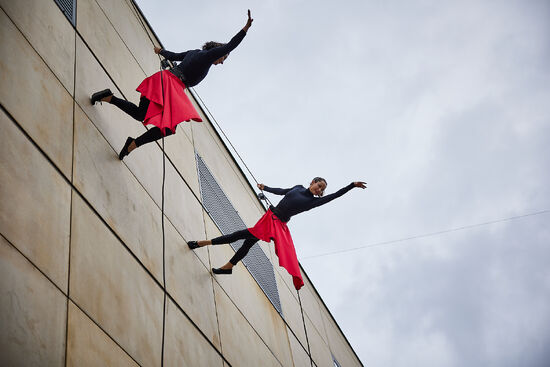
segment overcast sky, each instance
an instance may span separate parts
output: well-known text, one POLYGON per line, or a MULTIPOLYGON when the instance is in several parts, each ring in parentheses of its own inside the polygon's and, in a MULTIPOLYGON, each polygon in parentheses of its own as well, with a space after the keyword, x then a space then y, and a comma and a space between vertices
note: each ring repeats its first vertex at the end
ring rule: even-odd
POLYGON ((246 23, 246 10, 250 8, 255 22, 242 43, 223 65, 214 66, 205 80, 195 88, 257 178, 269 186, 288 187, 298 184, 307 185, 313 176, 325 176, 330 193, 355 180, 368 181, 368 190, 356 189, 328 205, 293 218, 290 226, 300 261, 365 366, 550 366, 550 212, 473 228, 322 257, 310 256, 513 217, 550 209, 550 0, 498 0, 309 1, 303 0, 242 1, 200 1, 138 0, 139 5, 167 49, 177 51, 198 48, 207 40, 228 41, 246 23))

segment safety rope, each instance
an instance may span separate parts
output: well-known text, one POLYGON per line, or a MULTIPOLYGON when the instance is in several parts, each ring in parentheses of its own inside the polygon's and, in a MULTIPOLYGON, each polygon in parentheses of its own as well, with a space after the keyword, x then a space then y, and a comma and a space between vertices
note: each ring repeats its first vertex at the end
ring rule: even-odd
MULTIPOLYGON (((161 128, 162 140, 162 156, 163 160, 162 167, 162 172, 161 207, 162 246, 163 272, 163 317, 161 349, 161 366, 164 366, 165 333, 166 325, 166 309, 167 301, 166 278, 166 244, 164 212, 165 204, 165 190, 166 168, 166 160, 164 138, 164 134, 161 128)), ((147 35, 153 46, 155 47, 156 45, 143 21, 141 17, 141 12, 136 7, 134 0, 129 0, 137 18, 141 26, 147 35)), ((164 92, 163 77, 162 60, 161 56, 157 54, 160 65, 159 67, 161 79, 162 100, 164 105, 164 92)))
MULTIPOLYGON (((162 177, 162 186, 161 205, 161 209, 162 241, 163 263, 163 284, 164 288, 163 325, 162 348, 161 357, 161 366, 165 365, 164 364, 164 339, 166 320, 166 305, 167 301, 166 278, 165 251, 165 222, 164 218, 165 196, 165 189, 166 167, 166 161, 164 139, 164 135, 161 129, 162 139, 162 152, 163 162, 162 166, 163 170, 162 177)), ((163 75, 162 67, 160 71, 161 80, 162 100, 164 106, 164 98, 163 75)), ((162 115, 161 120, 162 122, 162 115)))

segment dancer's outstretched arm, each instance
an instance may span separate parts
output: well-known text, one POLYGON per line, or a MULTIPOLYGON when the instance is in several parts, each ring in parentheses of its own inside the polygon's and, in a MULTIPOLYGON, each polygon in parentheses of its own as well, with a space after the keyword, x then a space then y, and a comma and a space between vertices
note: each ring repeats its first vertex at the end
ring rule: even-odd
MULTIPOLYGON (((251 27, 253 20, 251 16, 250 10, 248 10, 248 19, 246 24, 242 29, 243 34, 240 32, 236 35, 226 44, 222 46, 214 48, 208 51, 208 56, 213 60, 217 59, 223 56, 228 54, 239 45, 247 31, 251 27)), ((155 46, 154 49, 154 53, 162 55, 166 59, 170 61, 182 61, 185 57, 188 51, 183 52, 179 53, 175 53, 155 46)))
POLYGON ((272 188, 267 186, 263 184, 258 184, 257 187, 261 190, 265 191, 278 195, 284 195, 289 192, 292 188, 285 189, 277 188, 272 188))
POLYGON ((250 10, 248 10, 248 19, 246 25, 227 43, 222 46, 213 48, 207 51, 207 58, 212 62, 219 58, 227 55, 237 47, 241 42, 244 38, 248 30, 251 26, 253 21, 250 14, 250 10))
POLYGON ((355 187, 361 188, 364 189, 366 188, 366 182, 358 181, 354 182, 353 182, 339 190, 331 194, 318 198, 315 199, 312 204, 311 208, 314 208, 325 204, 343 195, 355 187))
POLYGON ((185 57, 189 51, 182 52, 180 53, 176 53, 166 50, 162 49, 158 47, 154 47, 154 53, 159 54, 169 61, 182 61, 185 57))

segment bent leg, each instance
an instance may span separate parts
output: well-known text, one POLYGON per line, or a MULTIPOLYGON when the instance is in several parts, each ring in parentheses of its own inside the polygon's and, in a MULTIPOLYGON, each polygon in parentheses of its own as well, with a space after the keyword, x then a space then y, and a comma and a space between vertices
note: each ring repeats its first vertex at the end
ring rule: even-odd
POLYGON ((254 239, 246 239, 243 244, 235 254, 229 261, 232 265, 235 265, 240 261, 246 256, 250 249, 258 240, 255 236, 254 239))
POLYGON ((139 107, 128 101, 112 96, 110 103, 114 105, 129 115, 133 118, 139 121, 144 121, 150 101, 146 97, 141 97, 140 100, 139 107))
MULTIPOLYGON (((162 133, 159 127, 153 127, 137 138, 135 140, 136 147, 142 146, 142 145, 153 142, 162 138, 162 133)), ((169 129, 165 129, 165 136, 168 136, 173 134, 171 130, 169 129)))

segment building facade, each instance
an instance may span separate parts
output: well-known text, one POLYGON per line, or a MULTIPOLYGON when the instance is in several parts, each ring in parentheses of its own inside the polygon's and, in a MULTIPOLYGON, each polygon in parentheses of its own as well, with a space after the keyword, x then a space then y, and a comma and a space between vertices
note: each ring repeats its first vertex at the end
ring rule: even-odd
POLYGON ((120 162, 117 155, 127 137, 143 134, 145 127, 110 104, 91 106, 90 93, 109 87, 116 95, 137 103, 139 96, 135 89, 143 79, 159 70, 159 59, 152 51, 153 43, 160 44, 133 0, 0 0, 0 125, 0 232, 0 364, 4 366, 312 366, 363 366, 305 273, 305 286, 297 293, 290 277, 279 265, 272 245, 262 242, 230 276, 213 276, 209 268, 223 264, 235 253, 231 246, 213 246, 190 251, 185 241, 214 237, 232 230, 252 226, 266 210, 192 92, 188 94, 205 122, 180 123, 177 134, 165 140, 163 153, 161 141, 143 146, 120 162))

